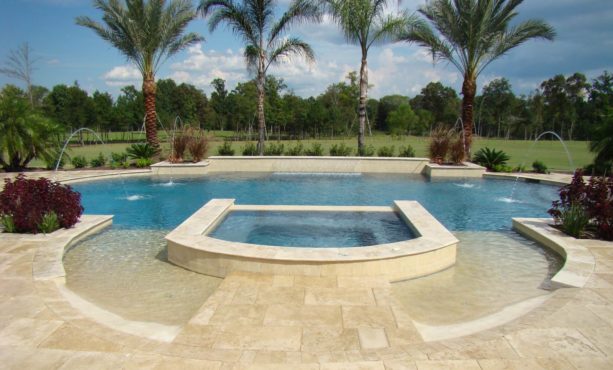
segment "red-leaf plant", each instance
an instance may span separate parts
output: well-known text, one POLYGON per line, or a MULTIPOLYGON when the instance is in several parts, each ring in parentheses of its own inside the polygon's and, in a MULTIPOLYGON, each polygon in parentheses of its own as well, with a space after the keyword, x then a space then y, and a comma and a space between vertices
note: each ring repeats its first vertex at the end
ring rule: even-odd
POLYGON ((61 228, 69 228, 76 224, 83 212, 80 194, 67 185, 63 185, 45 178, 33 179, 26 179, 24 175, 20 174, 14 180, 6 179, 4 189, 0 194, 0 215, 12 216, 15 227, 15 231, 19 233, 39 233, 39 225, 44 215, 52 211, 56 213, 61 228))
POLYGON ((573 204, 581 206, 590 219, 590 224, 595 227, 597 236, 605 240, 613 240, 613 178, 592 176, 587 184, 583 181, 583 172, 579 168, 575 173, 570 184, 562 187, 559 191, 560 199, 553 202, 552 207, 548 212, 559 223, 563 210, 568 210, 573 204))

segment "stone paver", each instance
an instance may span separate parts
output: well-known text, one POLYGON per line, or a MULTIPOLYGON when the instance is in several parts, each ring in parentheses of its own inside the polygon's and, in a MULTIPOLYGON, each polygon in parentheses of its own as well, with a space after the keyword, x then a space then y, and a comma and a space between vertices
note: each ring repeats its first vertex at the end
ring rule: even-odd
POLYGON ((235 273, 228 276, 189 322, 184 325, 175 337, 164 340, 119 331, 88 317, 70 304, 61 293, 64 277, 48 275, 57 267, 56 254, 46 250, 54 245, 60 245, 66 237, 17 236, 0 234, 0 367, 10 369, 107 369, 111 368, 140 369, 470 369, 613 369, 613 246, 610 242, 589 244, 588 249, 595 259, 595 272, 583 288, 563 288, 553 292, 547 301, 527 314, 507 324, 464 337, 425 343, 406 311, 397 302, 388 282, 375 278, 346 278, 235 273), (46 256, 35 266, 35 255, 46 256))

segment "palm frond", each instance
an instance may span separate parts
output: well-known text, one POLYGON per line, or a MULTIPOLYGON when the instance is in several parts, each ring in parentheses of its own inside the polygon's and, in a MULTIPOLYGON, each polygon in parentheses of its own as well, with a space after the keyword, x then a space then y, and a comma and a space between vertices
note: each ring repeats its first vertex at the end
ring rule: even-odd
POLYGON ((291 56, 296 55, 303 57, 308 61, 311 62, 315 60, 315 55, 313 50, 309 44, 297 38, 291 38, 284 40, 271 51, 270 52, 268 58, 268 63, 265 68, 266 71, 270 65, 279 63, 285 57, 291 58, 291 56))
POLYGON ((255 45, 259 45, 259 40, 257 28, 254 23, 252 11, 243 4, 237 4, 231 0, 203 0, 198 8, 201 14, 209 17, 208 23, 210 32, 214 32, 222 23, 226 23, 230 28, 234 34, 242 38, 245 42, 255 45))
POLYGON ((320 7, 316 5, 313 1, 307 0, 296 0, 291 3, 289 8, 278 21, 274 23, 268 36, 268 47, 277 40, 277 38, 286 32, 292 25, 307 22, 320 22, 322 14, 320 7))
POLYGON ((407 25, 414 23, 418 18, 404 13, 397 15, 391 15, 379 17, 376 22, 370 29, 369 42, 367 45, 367 50, 374 44, 381 44, 398 40, 403 31, 409 26, 407 25))

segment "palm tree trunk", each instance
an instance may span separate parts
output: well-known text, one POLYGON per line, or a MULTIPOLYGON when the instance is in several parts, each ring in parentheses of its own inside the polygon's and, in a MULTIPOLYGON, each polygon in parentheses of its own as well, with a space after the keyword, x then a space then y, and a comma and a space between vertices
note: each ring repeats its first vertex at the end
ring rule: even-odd
POLYGON ((358 155, 363 155, 365 146, 365 134, 366 112, 367 91, 368 85, 368 78, 367 61, 366 56, 363 56, 361 61, 360 78, 360 91, 358 111, 359 119, 358 151, 358 155))
POLYGON ((462 119, 464 131, 465 148, 465 154, 464 152, 465 159, 471 159, 471 153, 472 135, 473 127, 473 116, 474 100, 476 93, 476 81, 468 76, 465 76, 462 88, 463 101, 462 102, 462 119))
POLYGON ((265 131, 265 115, 264 111, 265 93, 265 76, 263 71, 259 71, 257 80, 258 100, 257 104, 258 124, 258 140, 257 147, 259 156, 264 156, 265 131))
POLYGON ((145 103, 145 112, 146 116, 145 121, 147 143, 159 150, 159 143, 157 133, 157 124, 156 101, 156 85, 153 74, 149 74, 144 77, 142 87, 145 103))

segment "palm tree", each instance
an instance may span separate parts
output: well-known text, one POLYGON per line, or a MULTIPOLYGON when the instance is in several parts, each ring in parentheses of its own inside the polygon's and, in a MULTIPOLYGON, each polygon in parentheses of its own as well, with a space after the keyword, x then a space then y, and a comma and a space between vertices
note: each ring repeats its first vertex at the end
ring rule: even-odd
POLYGON ((470 148, 472 140, 473 122, 473 106, 477 88, 476 80, 482 71, 492 62, 505 54, 512 49, 531 39, 540 38, 553 41, 555 34, 554 29, 545 22, 538 20, 528 20, 512 26, 511 22, 517 15, 516 9, 524 0, 431 0, 418 10, 436 30, 438 36, 426 22, 419 22, 406 30, 401 39, 427 47, 435 60, 446 60, 455 66, 463 75, 462 96, 462 118, 465 142, 465 157, 470 158, 470 148))
POLYGON ((103 24, 97 22, 88 17, 81 16, 76 19, 77 24, 91 29, 97 33, 103 40, 107 41, 125 55, 127 59, 136 65, 143 77, 143 83, 142 87, 145 103, 146 125, 146 134, 148 143, 158 149, 159 143, 157 135, 156 92, 155 75, 162 63, 171 56, 191 45, 202 40, 202 37, 194 33, 185 34, 185 30, 190 21, 196 18, 197 14, 190 0, 169 0, 166 6, 167 0, 94 0, 94 6, 103 12, 103 24))
POLYGON ((396 15, 384 15, 388 0, 322 0, 322 4, 340 27, 347 41, 360 47, 361 51, 361 58, 358 113, 359 119, 358 152, 361 156, 364 150, 366 111, 368 80, 367 59, 369 50, 372 45, 389 41, 396 41, 399 34, 406 26, 413 23, 413 19, 403 13, 396 15))
POLYGON ((0 140, 0 166, 6 171, 20 171, 26 168, 30 161, 36 158, 51 162, 57 158, 57 150, 63 130, 51 120, 38 113, 29 103, 29 99, 23 91, 12 85, 6 85, 0 92, 0 140))
POLYGON ((262 156, 264 152, 265 130, 265 122, 264 107, 266 74, 270 66, 278 63, 293 55, 303 56, 309 61, 314 61, 314 53, 310 45, 298 38, 284 36, 291 26, 299 22, 312 21, 319 21, 320 13, 317 6, 306 0, 294 0, 290 5, 288 10, 278 19, 274 19, 275 0, 244 0, 240 3, 230 0, 202 0, 198 8, 203 16, 209 16, 209 28, 212 33, 222 22, 228 24, 232 31, 242 39, 245 44, 244 55, 248 69, 256 73, 256 84, 258 92, 257 110, 259 134, 258 141, 258 154, 262 156))

